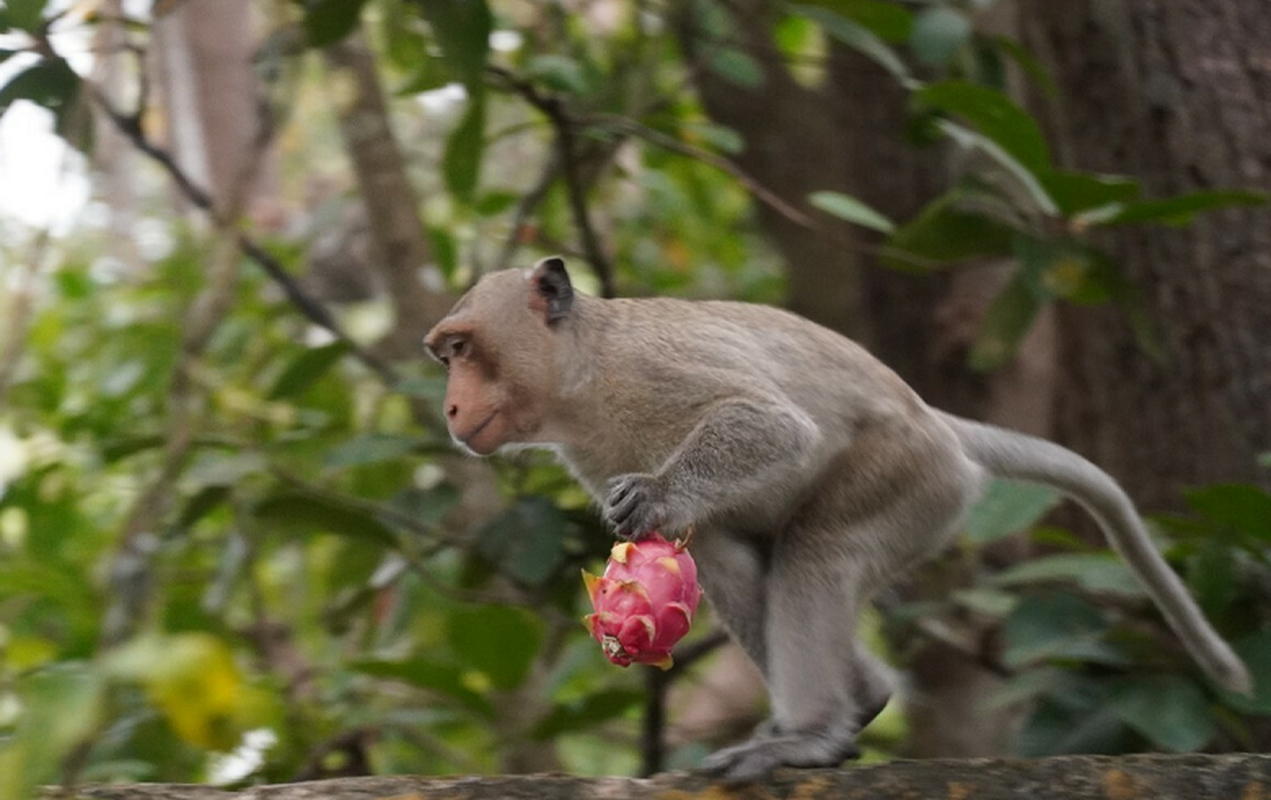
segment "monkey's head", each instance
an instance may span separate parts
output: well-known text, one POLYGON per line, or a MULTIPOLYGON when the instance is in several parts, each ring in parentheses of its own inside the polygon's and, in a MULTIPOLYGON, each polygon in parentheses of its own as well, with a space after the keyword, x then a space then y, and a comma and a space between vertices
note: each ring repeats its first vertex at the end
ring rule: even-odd
POLYGON ((568 318, 575 295, 562 258, 549 256, 530 270, 506 270, 484 276, 425 337, 424 343, 429 353, 446 367, 448 375, 443 411, 453 439, 477 455, 488 455, 506 444, 535 442, 547 407, 559 391, 560 326, 568 318))

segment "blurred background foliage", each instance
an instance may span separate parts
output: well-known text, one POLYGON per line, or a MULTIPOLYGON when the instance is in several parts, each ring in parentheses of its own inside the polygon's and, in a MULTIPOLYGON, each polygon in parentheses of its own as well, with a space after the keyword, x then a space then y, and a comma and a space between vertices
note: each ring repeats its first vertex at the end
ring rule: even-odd
POLYGON ((457 457, 435 415, 445 378, 419 355, 418 337, 478 274, 564 252, 587 291, 609 295, 669 294, 782 303, 869 344, 937 405, 1063 440, 1107 465, 1149 511, 1162 547, 1258 678, 1253 699, 1221 693, 1181 654, 1124 566, 1046 489, 994 483, 955 549, 883 597, 867 621, 873 643, 907 674, 902 695, 864 735, 868 757, 1261 749, 1271 708, 1271 494, 1267 494, 1271 245, 1264 201, 1271 170, 1266 24, 1252 0, 1197 5, 1193 14, 1146 2, 1111 25, 1090 2, 891 0, 190 0, 10 1, 0 6, 0 122, 66 140, 65 173, 88 188, 39 225, 13 215, 0 221, 0 799, 23 797, 42 781, 200 781, 233 784, 370 773, 558 770, 597 775, 685 767, 763 718, 757 679, 703 618, 670 674, 611 667, 583 631, 580 569, 604 558, 609 540, 582 491, 545 456, 478 462, 457 457))

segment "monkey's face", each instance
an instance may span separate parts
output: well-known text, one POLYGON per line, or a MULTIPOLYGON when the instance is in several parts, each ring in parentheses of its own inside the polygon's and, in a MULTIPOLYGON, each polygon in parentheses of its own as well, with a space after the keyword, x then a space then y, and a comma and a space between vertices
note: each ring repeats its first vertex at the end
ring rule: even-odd
POLYGON ((429 332, 424 341, 428 351, 448 369, 447 386, 443 409, 450 434, 455 441, 476 455, 488 455, 507 444, 535 442, 542 425, 541 409, 556 395, 556 336, 534 271, 530 273, 508 271, 488 276, 459 300, 454 309, 429 332))
POLYGON ((447 382, 443 411, 450 434, 457 443, 476 455, 489 455, 505 444, 525 441, 533 432, 534 426, 526 403, 514 401, 525 394, 514 366, 500 360, 499 339, 465 316, 445 319, 426 338, 428 348, 447 368, 447 382))

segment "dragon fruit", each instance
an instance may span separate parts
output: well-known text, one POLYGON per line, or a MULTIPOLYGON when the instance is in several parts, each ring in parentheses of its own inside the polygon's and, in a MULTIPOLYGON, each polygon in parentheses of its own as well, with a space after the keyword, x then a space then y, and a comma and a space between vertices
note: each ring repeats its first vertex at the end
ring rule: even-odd
POLYGON ((613 547, 603 577, 598 577, 584 571, 583 578, 595 612, 582 620, 610 661, 625 668, 633 663, 650 664, 666 669, 672 665, 671 649, 689 630, 702 593, 697 581, 696 565, 682 542, 671 543, 656 532, 637 542, 620 542, 613 547))

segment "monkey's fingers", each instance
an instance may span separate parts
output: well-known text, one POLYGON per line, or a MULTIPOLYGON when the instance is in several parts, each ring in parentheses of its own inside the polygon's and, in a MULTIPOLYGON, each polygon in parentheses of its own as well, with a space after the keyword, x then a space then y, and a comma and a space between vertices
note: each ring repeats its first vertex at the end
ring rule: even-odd
POLYGON ((683 551, 688 547, 695 533, 695 526, 689 525, 684 531, 682 536, 675 540, 674 545, 676 551, 683 551))

